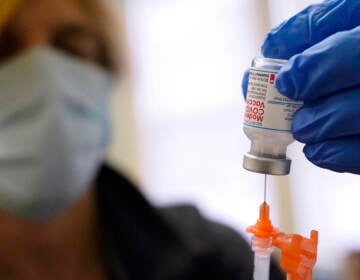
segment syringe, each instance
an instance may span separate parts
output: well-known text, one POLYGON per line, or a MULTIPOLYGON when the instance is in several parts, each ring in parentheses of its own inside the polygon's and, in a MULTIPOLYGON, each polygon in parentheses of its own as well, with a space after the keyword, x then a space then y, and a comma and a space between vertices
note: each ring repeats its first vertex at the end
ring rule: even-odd
MULTIPOLYGON (((258 237, 254 235, 252 242, 252 249, 254 253, 254 280, 268 280, 270 273, 270 265, 272 250, 273 252, 272 245, 272 237, 258 237)), ((266 203, 267 193, 267 173, 264 176, 264 203, 260 209, 260 218, 263 222, 269 219, 268 214, 269 216, 269 208, 266 203)))
MULTIPOLYGON (((272 251, 273 251, 272 246, 272 237, 258 237, 254 235, 252 242, 252 249, 254 253, 254 280, 268 280, 270 273, 270 263, 272 251)), ((264 176, 264 203, 260 209, 260 221, 264 222, 269 219, 268 214, 269 216, 269 208, 266 203, 267 189, 267 173, 264 176)))
POLYGON ((272 225, 270 218, 270 207, 265 201, 260 207, 260 216, 256 224, 248 228, 247 231, 253 234, 252 243, 252 249, 254 252, 254 280, 268 280, 270 273, 270 260, 273 246, 279 248, 281 253, 281 259, 280 266, 287 274, 287 279, 296 280, 312 280, 312 270, 316 262, 317 257, 318 233, 316 230, 311 231, 310 239, 296 234, 286 234, 280 231, 272 225))
POLYGON ((260 217, 255 225, 248 228, 247 231, 254 234, 252 240, 252 249, 254 253, 254 280, 269 280, 269 274, 271 254, 273 250, 273 246, 272 241, 274 237, 278 234, 278 230, 273 226, 269 217, 270 213, 270 207, 265 201, 260 207, 260 217))

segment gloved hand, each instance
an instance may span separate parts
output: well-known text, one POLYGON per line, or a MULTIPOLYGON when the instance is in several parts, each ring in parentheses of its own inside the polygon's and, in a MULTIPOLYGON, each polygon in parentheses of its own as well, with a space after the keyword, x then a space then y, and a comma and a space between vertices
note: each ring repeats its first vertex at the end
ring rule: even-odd
POLYGON ((295 114, 292 128, 295 139, 306 144, 304 148, 304 153, 309 160, 318 166, 339 172, 348 172, 360 174, 360 0, 327 0, 320 4, 312 5, 268 33, 262 48, 263 56, 273 58, 290 59, 288 63, 281 69, 277 77, 276 84, 277 89, 284 95, 292 99, 304 101, 304 106, 295 114))

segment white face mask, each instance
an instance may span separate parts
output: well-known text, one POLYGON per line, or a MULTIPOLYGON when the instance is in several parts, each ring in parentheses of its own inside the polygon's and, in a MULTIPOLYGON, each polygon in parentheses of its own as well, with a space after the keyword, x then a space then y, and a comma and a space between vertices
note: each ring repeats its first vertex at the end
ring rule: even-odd
POLYGON ((104 156, 109 141, 110 127, 108 101, 111 84, 111 76, 106 71, 57 50, 45 47, 36 49, 17 57, 0 67, 0 210, 26 218, 38 220, 45 220, 53 217, 72 203, 85 191, 90 187, 104 156))

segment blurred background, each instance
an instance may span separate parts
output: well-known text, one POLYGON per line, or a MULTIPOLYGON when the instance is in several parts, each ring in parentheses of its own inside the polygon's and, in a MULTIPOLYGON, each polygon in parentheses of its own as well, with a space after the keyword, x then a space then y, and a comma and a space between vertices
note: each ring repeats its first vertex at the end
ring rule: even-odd
MULTIPOLYGON (((263 198, 263 176, 245 171, 242 167, 243 154, 248 151, 250 143, 242 131, 242 123, 244 104, 241 88, 242 73, 249 66, 253 57, 260 55, 260 47, 263 39, 268 30, 315 1, 300 0, 125 0, 119 7, 119 16, 125 15, 127 39, 130 56, 131 78, 123 80, 119 85, 113 101, 114 125, 114 139, 109 158, 118 167, 126 171, 132 178, 140 183, 146 195, 157 205, 180 203, 193 203, 209 218, 231 226, 249 238, 244 229, 257 221, 258 207, 263 198)), ((360 223, 358 217, 360 210, 358 177, 347 174, 339 174, 317 168, 305 160, 300 143, 293 143, 289 149, 289 155, 293 160, 292 172, 289 177, 270 177, 268 195, 274 224, 284 231, 309 236, 311 228, 319 230, 319 253, 315 279, 342 279, 347 257, 353 252, 360 250, 360 223)))

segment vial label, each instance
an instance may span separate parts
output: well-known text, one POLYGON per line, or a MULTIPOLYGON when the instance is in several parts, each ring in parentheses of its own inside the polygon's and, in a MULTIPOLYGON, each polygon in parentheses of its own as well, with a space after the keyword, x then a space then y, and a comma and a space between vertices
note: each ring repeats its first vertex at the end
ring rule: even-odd
POLYGON ((257 128, 277 131, 282 132, 291 132, 291 123, 295 112, 301 107, 303 103, 299 101, 295 101, 280 94, 275 87, 275 81, 277 72, 261 69, 251 68, 250 71, 248 87, 247 93, 246 108, 244 120, 244 125, 257 128))

